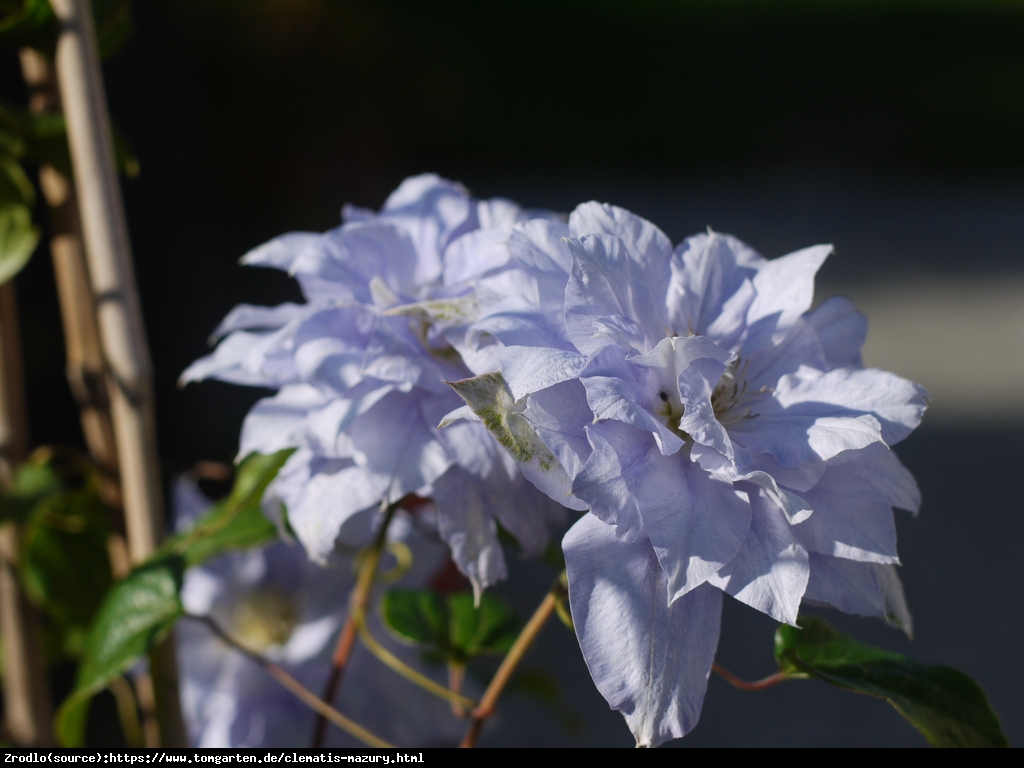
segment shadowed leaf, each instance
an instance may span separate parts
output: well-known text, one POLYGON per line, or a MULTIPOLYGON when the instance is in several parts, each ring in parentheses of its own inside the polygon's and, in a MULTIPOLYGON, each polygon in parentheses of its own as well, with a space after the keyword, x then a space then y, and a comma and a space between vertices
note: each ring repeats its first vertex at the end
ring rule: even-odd
POLYGON ((123 673, 167 635, 183 611, 179 596, 185 560, 178 556, 165 556, 143 564, 112 588, 101 606, 84 642, 83 655, 74 690, 61 706, 56 715, 56 730, 59 741, 66 746, 82 746, 89 705, 94 695, 105 688, 113 678, 123 673))
POLYGON ((838 686, 884 699, 893 706, 936 747, 1008 747, 997 718, 980 687, 964 674, 949 667, 921 664, 894 653, 864 645, 843 634, 823 620, 812 617, 800 617, 801 629, 784 625, 775 634, 775 654, 782 670, 794 676, 815 677, 838 686))

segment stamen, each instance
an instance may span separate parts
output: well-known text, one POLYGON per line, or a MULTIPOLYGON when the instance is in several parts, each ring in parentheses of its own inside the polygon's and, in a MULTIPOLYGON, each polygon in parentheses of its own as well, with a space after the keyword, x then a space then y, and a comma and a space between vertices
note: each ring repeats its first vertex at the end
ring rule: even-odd
POLYGON ((234 610, 232 617, 232 625, 233 633, 239 642, 257 652, 261 652, 270 647, 283 645, 287 642, 299 620, 298 608, 294 600, 276 590, 269 589, 256 592, 245 597, 234 610))

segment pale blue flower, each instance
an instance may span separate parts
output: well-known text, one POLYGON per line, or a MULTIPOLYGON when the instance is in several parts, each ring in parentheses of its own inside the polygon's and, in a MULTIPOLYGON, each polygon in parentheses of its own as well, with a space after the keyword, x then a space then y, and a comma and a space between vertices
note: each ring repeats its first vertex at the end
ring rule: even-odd
POLYGON ((240 305, 227 316, 213 336, 222 340, 214 353, 194 363, 182 376, 183 382, 211 378, 280 390, 252 408, 243 426, 239 456, 297 448, 264 497, 268 507, 284 505, 289 525, 314 560, 325 561, 356 514, 375 511, 410 494, 434 499, 440 533, 452 549, 455 561, 478 591, 506 576, 506 565, 498 542, 496 521, 517 538, 528 555, 545 548, 549 523, 559 517, 559 509, 525 482, 515 465, 480 424, 465 422, 440 431, 438 421, 461 402, 444 382, 496 368, 500 349, 489 336, 468 337, 465 330, 478 311, 473 286, 505 268, 509 258, 508 240, 513 224, 530 216, 508 200, 476 201, 461 186, 431 175, 409 178, 390 196, 379 214, 348 206, 344 225, 323 234, 295 233, 282 236, 245 255, 243 264, 284 269, 299 282, 307 302, 270 308, 240 305))
MULTIPOLYGON (((277 664, 319 696, 330 673, 333 646, 346 615, 346 599, 355 582, 351 561, 327 569, 310 561, 298 546, 276 543, 265 549, 226 554, 186 571, 181 596, 186 612, 212 618, 233 638, 277 664)), ((183 712, 191 745, 199 747, 311 747, 317 715, 244 654, 228 646, 204 624, 183 619, 176 629, 183 712)), ((394 673, 360 645, 352 654, 335 707, 382 738, 405 746, 454 744, 465 726, 432 696, 394 673)), ((421 587, 444 561, 443 547, 417 536, 408 518, 400 516, 394 524, 392 539, 413 550, 413 569, 404 574, 402 586, 421 587)), ((175 487, 174 506, 178 516, 195 519, 210 504, 188 480, 180 480, 175 487)), ((372 612, 368 619, 376 637, 407 663, 417 666, 417 652, 389 639, 372 612)), ((355 738, 331 727, 328 746, 362 746, 355 738)), ((422 670, 442 679, 443 668, 422 670)))
POLYGON ((717 640, 721 597, 724 592, 782 622, 795 623, 802 600, 858 613, 884 616, 909 630, 909 617, 893 567, 897 562, 892 506, 916 510, 920 501, 914 480, 888 448, 917 426, 928 401, 925 390, 893 374, 863 367, 859 358, 867 323, 845 298, 832 298, 811 311, 814 275, 832 248, 818 245, 769 261, 733 237, 712 232, 691 237, 675 248, 655 225, 620 208, 590 202, 577 208, 566 224, 534 220, 516 226, 510 246, 520 268, 491 276, 478 291, 484 312, 473 330, 502 342, 502 378, 482 377, 457 384, 457 390, 493 428, 537 486, 569 507, 591 510, 563 540, 576 630, 595 683, 614 708, 623 712, 639 744, 652 745, 686 734, 697 721, 717 640))

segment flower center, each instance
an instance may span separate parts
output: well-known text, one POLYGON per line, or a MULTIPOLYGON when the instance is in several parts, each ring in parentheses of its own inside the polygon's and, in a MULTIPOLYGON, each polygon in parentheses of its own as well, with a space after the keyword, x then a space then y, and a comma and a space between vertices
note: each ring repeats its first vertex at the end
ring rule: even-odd
POLYGON ((726 368, 712 393, 711 402, 716 417, 721 423, 725 420, 733 421, 743 417, 730 414, 730 412, 742 397, 746 390, 746 383, 743 376, 747 364, 742 364, 743 371, 739 371, 742 359, 738 355, 726 368))
MULTIPOLYGON (((723 425, 728 425, 746 418, 752 418, 749 404, 755 396, 770 390, 764 386, 755 392, 748 390, 745 378, 748 362, 738 355, 726 368, 713 390, 710 399, 715 418, 723 425)), ((679 427, 686 410, 675 388, 663 387, 658 392, 659 403, 655 406, 655 413, 663 418, 667 426, 685 440, 692 440, 691 436, 679 427)))
POLYGON ((232 626, 234 635, 240 643, 253 650, 260 652, 274 646, 285 645, 298 623, 298 608, 293 600, 273 589, 257 591, 243 599, 235 609, 232 616, 232 626))
POLYGON ((450 344, 433 322, 431 318, 424 313, 419 313, 410 317, 409 324, 410 329, 416 337, 427 354, 444 361, 451 363, 456 363, 461 360, 459 354, 450 344))

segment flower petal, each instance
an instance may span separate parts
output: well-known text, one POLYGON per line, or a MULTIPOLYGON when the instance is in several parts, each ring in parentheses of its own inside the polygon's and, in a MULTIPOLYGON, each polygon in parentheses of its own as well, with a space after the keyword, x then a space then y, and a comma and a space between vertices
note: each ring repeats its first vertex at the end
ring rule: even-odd
POLYGON ((849 299, 841 296, 834 296, 827 299, 804 317, 818 333, 828 364, 832 367, 862 367, 861 349, 866 339, 868 324, 866 317, 855 309, 849 299))
POLYGON ((913 637, 912 621, 896 569, 893 565, 860 562, 813 553, 810 556, 811 576, 804 599, 812 604, 819 604, 834 607, 844 612, 867 616, 882 617, 890 624, 904 630, 908 637, 913 637))
POLYGON ((741 548, 730 562, 708 579, 708 584, 719 588, 741 601, 781 622, 795 625, 800 605, 808 582, 810 570, 807 551, 793 534, 790 524, 780 508, 771 501, 763 489, 751 489, 749 493, 752 516, 749 530, 741 548))
MULTIPOLYGON (((580 352, 588 356, 612 341, 642 352, 654 347, 653 329, 665 328, 655 307, 658 302, 656 288, 640 281, 628 250, 620 239, 606 235, 589 235, 579 239, 569 239, 568 244, 573 256, 573 267, 565 292, 565 321, 569 336, 580 352)), ((664 296, 666 278, 659 290, 664 296)), ((665 335, 663 329, 657 336, 665 335)))
POLYGON ((647 540, 629 543, 619 540, 610 526, 587 514, 566 535, 563 541, 573 623, 588 667, 596 685, 611 707, 623 714, 639 746, 657 746, 667 740, 684 736, 697 724, 719 635, 722 592, 706 584, 668 605, 666 593, 667 581, 647 540))
POLYGON ((526 405, 520 401, 513 401, 505 385, 500 373, 491 373, 449 384, 466 402, 501 445, 508 451, 525 476, 540 490, 556 501, 574 509, 581 509, 582 505, 570 496, 571 480, 553 453, 547 447, 523 414, 526 405))
POLYGON ((746 344, 754 346, 764 346, 771 343, 767 340, 779 332, 784 333, 801 315, 809 309, 813 299, 814 278, 821 265, 834 248, 830 245, 819 245, 800 250, 785 256, 766 261, 753 279, 756 295, 748 310, 747 319, 749 329, 746 344))
POLYGON ((677 452, 683 445, 683 440, 660 419, 656 417, 641 403, 658 401, 658 386, 656 372, 648 368, 636 365, 624 359, 622 350, 617 345, 609 345, 596 354, 588 363, 580 377, 586 389, 588 402, 594 414, 594 421, 607 420, 620 421, 652 433, 662 452, 668 455, 677 452))
POLYGON ((764 261, 738 240, 730 236, 712 232, 689 237, 675 250, 671 264, 671 282, 669 290, 669 325, 676 335, 701 335, 710 337, 724 347, 732 349, 747 324, 746 314, 755 294, 751 280, 756 270, 738 268, 737 255, 749 250, 748 259, 764 261))
POLYGON ((658 452, 653 440, 644 432, 621 422, 610 421, 587 426, 586 433, 593 450, 586 463, 575 478, 572 487, 573 495, 586 502, 593 514, 607 524, 615 526, 616 533, 620 538, 631 541, 644 534, 639 505, 639 487, 643 468, 658 452))
POLYGON ((849 461, 841 464, 829 464, 820 481, 812 488, 801 492, 801 497, 814 509, 814 514, 794 528, 794 533, 810 551, 835 557, 867 562, 898 564, 895 526, 890 502, 877 488, 870 474, 860 462, 849 461))
POLYGON ((644 467, 638 487, 638 504, 643 523, 667 578, 670 600, 674 600, 699 586, 735 557, 748 533, 751 517, 750 504, 745 493, 737 491, 727 479, 707 473, 689 458, 687 450, 671 456, 653 455, 644 467))

